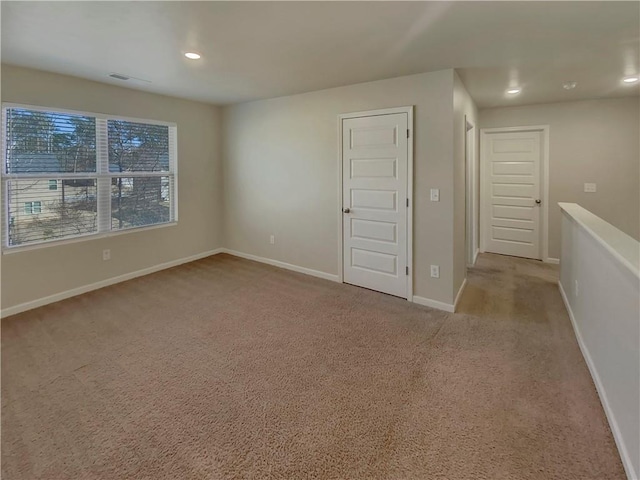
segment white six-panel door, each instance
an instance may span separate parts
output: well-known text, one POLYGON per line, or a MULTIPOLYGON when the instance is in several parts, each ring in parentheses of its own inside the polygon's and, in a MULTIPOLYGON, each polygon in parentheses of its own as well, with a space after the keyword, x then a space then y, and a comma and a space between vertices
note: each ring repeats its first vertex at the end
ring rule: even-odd
POLYGON ((343 276, 344 282, 407 298, 407 274, 408 258, 407 231, 408 147, 408 113, 398 113, 342 119, 342 147, 343 189, 342 196, 343 218, 343 276))
POLYGON ((542 197, 541 170, 543 131, 510 131, 507 132, 483 133, 483 161, 482 165, 483 189, 483 206, 482 225, 484 244, 484 251, 536 259, 541 259, 541 207, 542 197))

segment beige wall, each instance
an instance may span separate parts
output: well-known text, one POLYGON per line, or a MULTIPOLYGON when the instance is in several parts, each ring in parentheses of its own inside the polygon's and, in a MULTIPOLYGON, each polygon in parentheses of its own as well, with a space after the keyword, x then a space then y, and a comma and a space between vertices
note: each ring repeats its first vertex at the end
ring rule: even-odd
POLYGON ((560 258, 560 227, 561 215, 558 202, 577 203, 636 239, 640 236, 640 97, 613 98, 517 107, 486 109, 480 110, 480 124, 481 128, 533 125, 550 125, 549 212, 549 257, 560 258), (585 193, 582 186, 585 182, 597 184, 597 193, 585 193))
MULTIPOLYGON (((467 212, 466 204, 467 196, 467 175, 470 183, 474 185, 476 161, 473 161, 473 172, 467 172, 466 153, 466 120, 475 126, 470 135, 477 148, 478 138, 477 118, 478 114, 476 106, 459 77, 455 72, 454 79, 453 102, 454 115, 453 120, 454 147, 453 152, 454 178, 454 280, 453 289, 457 293, 466 277, 467 261, 466 226, 467 212)), ((472 147, 475 157, 479 149, 472 147)))
POLYGON ((1 101, 175 122, 178 127, 179 222, 177 226, 125 234, 104 238, 2 255, 2 309, 156 265, 209 251, 222 246, 222 183, 220 151, 221 114, 218 108, 209 105, 112 86, 71 77, 5 65, 2 65, 1 101), (102 251, 105 247, 111 249, 111 261, 102 261, 102 251))
POLYGON ((414 294, 450 304, 454 300, 453 243, 454 238, 453 223, 454 197, 453 185, 453 70, 433 72, 230 106, 224 109, 223 135, 224 141, 225 223, 226 246, 230 249, 292 264, 331 274, 338 274, 340 215, 338 175, 338 115, 342 113, 414 105, 414 294), (428 271, 431 264, 440 265, 441 278, 432 280, 428 271), (429 202, 429 188, 440 188, 440 202, 429 202), (268 244, 271 233, 276 237, 275 245, 268 244))

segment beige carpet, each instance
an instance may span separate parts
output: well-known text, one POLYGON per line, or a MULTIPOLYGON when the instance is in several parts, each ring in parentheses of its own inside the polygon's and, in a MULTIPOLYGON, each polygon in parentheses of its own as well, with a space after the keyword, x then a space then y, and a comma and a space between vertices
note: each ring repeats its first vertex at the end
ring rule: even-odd
POLYGON ((483 255, 471 273, 458 315, 450 315, 356 287, 342 285, 223 255, 219 255, 84 295, 6 319, 2 323, 2 479, 453 479, 621 479, 625 477, 608 425, 557 290, 557 268, 521 259, 483 255))

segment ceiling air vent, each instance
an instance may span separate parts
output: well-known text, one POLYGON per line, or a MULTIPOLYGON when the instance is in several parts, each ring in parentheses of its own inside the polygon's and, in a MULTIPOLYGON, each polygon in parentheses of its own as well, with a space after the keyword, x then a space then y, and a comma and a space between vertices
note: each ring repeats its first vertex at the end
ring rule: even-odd
POLYGON ((132 77, 128 77, 128 76, 116 73, 112 73, 112 74, 108 75, 113 78, 125 81, 130 79, 132 77))

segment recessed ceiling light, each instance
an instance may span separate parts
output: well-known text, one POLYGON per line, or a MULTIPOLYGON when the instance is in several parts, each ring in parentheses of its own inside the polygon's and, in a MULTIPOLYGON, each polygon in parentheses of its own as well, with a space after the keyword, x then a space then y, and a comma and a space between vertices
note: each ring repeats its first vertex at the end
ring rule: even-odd
POLYGON ((577 82, 573 81, 570 81, 563 84, 563 88, 567 90, 571 90, 577 87, 577 82))
POLYGON ((188 52, 183 55, 189 59, 196 60, 201 58, 201 55, 197 53, 193 52, 188 52))
POLYGON ((624 83, 635 83, 639 81, 639 77, 637 76, 628 76, 627 78, 626 76, 623 80, 624 83))
POLYGON ((507 94, 509 94, 513 95, 517 94, 521 92, 521 88, 515 87, 511 88, 510 87, 507 91, 507 94))

